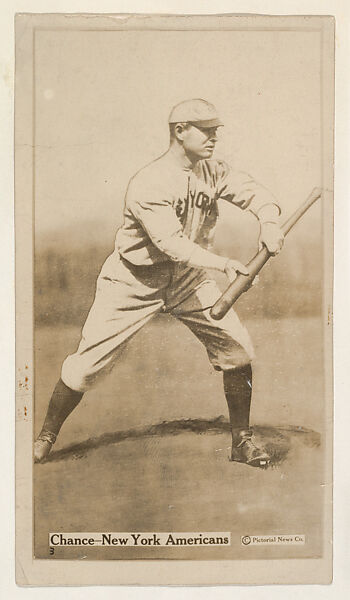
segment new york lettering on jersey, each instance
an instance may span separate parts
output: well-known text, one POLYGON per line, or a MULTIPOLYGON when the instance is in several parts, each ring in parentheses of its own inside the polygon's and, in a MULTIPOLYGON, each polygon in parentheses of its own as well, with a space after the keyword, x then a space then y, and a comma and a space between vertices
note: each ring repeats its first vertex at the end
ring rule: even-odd
POLYGON ((173 204, 176 214, 182 225, 184 233, 193 241, 198 242, 208 238, 217 221, 218 215, 217 200, 214 187, 205 182, 203 178, 190 171, 187 181, 187 190, 183 197, 178 197, 173 204))

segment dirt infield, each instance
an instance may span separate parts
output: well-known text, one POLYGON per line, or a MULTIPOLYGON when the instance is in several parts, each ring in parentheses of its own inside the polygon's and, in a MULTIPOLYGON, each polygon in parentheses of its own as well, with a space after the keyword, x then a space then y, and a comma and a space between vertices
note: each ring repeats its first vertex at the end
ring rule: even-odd
MULTIPOLYGON (((265 471, 229 461, 230 435, 220 374, 213 371, 201 346, 182 325, 165 316, 151 323, 130 342, 124 357, 111 376, 86 395, 63 428, 54 450, 46 463, 34 466, 35 507, 35 557, 49 558, 48 533, 55 531, 73 532, 84 531, 175 531, 231 531, 230 547, 162 548, 121 548, 115 547, 57 548, 51 558, 129 559, 134 558, 191 558, 204 559, 320 556, 322 540, 323 407, 321 339, 322 333, 319 319, 253 320, 247 324, 257 349, 252 417, 256 436, 264 440, 273 455, 273 466, 265 471), (241 535, 305 534, 306 542, 304 546, 245 547, 241 545, 241 535)), ((39 430, 51 390, 59 374, 60 363, 66 354, 73 350, 79 338, 79 329, 45 327, 36 332, 36 358, 35 431, 39 430)))

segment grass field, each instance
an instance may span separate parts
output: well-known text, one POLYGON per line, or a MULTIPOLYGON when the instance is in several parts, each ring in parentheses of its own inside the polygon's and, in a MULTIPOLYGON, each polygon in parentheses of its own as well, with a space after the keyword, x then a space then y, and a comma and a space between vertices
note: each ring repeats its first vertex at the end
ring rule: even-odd
MULTIPOLYGON (((49 557, 48 533, 54 531, 147 531, 231 531, 232 541, 230 547, 162 548, 57 548, 52 558, 130 559, 141 558, 221 559, 307 557, 321 555, 322 533, 323 431, 324 401, 322 371, 322 331, 320 318, 297 318, 268 320, 252 319, 246 322, 256 347, 252 417, 257 436, 262 437, 276 453, 276 466, 265 471, 228 461, 230 438, 221 374, 213 371, 207 360, 205 350, 184 326, 167 316, 161 316, 146 326, 129 344, 123 357, 111 376, 86 395, 64 426, 49 461, 35 467, 34 479, 35 501, 35 555, 40 558, 49 557), (240 544, 241 535, 306 534, 306 546, 245 547, 240 544)), ((35 434, 39 431, 52 389, 58 377, 63 358, 74 350, 79 340, 80 329, 69 326, 45 326, 36 330, 35 434)))

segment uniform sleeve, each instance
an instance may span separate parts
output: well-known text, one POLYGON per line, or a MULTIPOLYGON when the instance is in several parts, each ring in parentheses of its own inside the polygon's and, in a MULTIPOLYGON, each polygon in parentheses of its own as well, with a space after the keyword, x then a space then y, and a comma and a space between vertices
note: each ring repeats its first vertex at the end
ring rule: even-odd
POLYGON ((273 194, 266 188, 254 180, 249 174, 239 171, 234 171, 224 162, 218 163, 217 184, 217 198, 221 198, 235 205, 244 210, 248 210, 254 214, 261 222, 278 222, 278 218, 281 212, 281 210, 273 194))
POLYGON ((191 241, 183 232, 181 223, 178 218, 170 200, 162 189, 152 186, 131 182, 127 194, 127 203, 128 207, 156 247, 174 261, 187 263, 194 266, 218 269, 223 271, 228 259, 216 255, 202 248, 197 244, 191 241))

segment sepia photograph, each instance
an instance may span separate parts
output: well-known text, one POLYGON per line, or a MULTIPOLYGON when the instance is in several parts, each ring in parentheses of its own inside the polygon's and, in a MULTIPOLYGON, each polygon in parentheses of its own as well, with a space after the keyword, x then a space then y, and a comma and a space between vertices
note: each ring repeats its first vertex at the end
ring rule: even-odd
MULTIPOLYGON (((31 565, 73 561, 77 565, 141 560, 145 569, 161 560, 170 568, 185 560, 192 570, 204 560, 216 583, 250 583, 249 564, 270 561, 270 568, 255 582, 322 583, 331 582, 332 388, 332 339, 334 26, 332 17, 77 15, 16 15, 16 112, 17 430, 17 494, 27 498, 25 529, 31 548, 31 565), (297 559, 301 574, 285 571, 286 559, 297 559), (214 574, 219 561, 225 561, 226 577, 214 574)), ((69 581, 55 570, 50 583, 61 585, 69 581)), ((193 583, 213 582, 203 571, 193 583)), ((186 576, 174 575, 176 583, 187 583, 186 576)))

